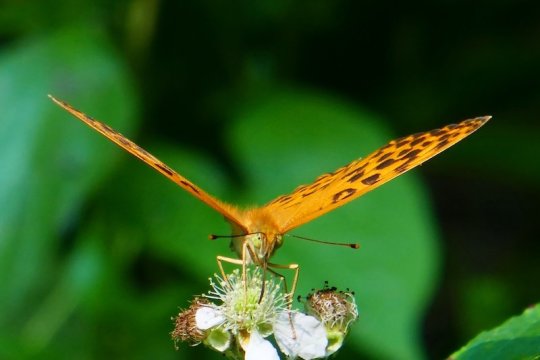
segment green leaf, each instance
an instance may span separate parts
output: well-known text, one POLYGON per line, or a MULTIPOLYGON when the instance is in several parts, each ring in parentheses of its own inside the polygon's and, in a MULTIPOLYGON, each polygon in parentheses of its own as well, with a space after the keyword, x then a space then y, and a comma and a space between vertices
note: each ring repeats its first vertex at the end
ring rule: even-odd
POLYGON ((495 360, 499 359, 503 360, 512 359, 540 359, 540 304, 536 305, 526 310, 523 314, 511 318, 495 329, 483 332, 476 337, 461 349, 452 355, 450 359, 460 360, 475 359, 491 359, 495 360))
MULTIPOLYGON (((0 125, 0 201, 2 205, 0 219, 0 302, 2 309, 0 316, 0 337, 8 329, 23 330, 33 317, 44 297, 52 296, 57 286, 70 291, 69 298, 80 299, 86 286, 76 286, 78 276, 63 279, 62 271, 70 272, 73 265, 69 251, 59 252, 67 244, 61 242, 68 229, 74 226, 73 222, 85 199, 105 177, 114 164, 119 152, 49 100, 46 95, 50 93, 81 108, 96 109, 94 116, 110 118, 127 130, 133 127, 128 121, 134 120, 134 99, 126 72, 104 36, 98 32, 82 29, 66 29, 29 40, 4 50, 0 56, 0 106, 3 110, 0 125)), ((50 339, 56 326, 51 326, 48 334, 40 333, 44 338, 50 339)), ((57 313, 62 319, 48 319, 56 323, 68 317, 65 313, 57 313)), ((85 254, 75 255, 80 249, 74 249, 74 258, 85 259, 85 254)), ((41 339, 23 339, 32 342, 41 343, 41 339)))

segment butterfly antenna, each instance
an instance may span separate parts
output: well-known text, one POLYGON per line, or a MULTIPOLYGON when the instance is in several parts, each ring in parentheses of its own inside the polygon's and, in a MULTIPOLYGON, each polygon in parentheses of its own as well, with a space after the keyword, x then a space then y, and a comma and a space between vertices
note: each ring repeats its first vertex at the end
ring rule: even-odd
POLYGON ((300 239, 323 244, 334 245, 348 247, 353 249, 357 249, 360 247, 358 243, 346 243, 332 242, 319 240, 300 236, 292 234, 285 234, 288 236, 300 239))
POLYGON ((211 234, 207 237, 211 240, 213 240, 223 238, 235 238, 244 236, 246 235, 237 234, 239 235, 221 235, 211 234))
POLYGON ((213 240, 223 238, 233 238, 242 237, 259 233, 261 232, 252 232, 254 233, 241 234, 225 235, 221 235, 211 234, 207 237, 211 240, 213 240))

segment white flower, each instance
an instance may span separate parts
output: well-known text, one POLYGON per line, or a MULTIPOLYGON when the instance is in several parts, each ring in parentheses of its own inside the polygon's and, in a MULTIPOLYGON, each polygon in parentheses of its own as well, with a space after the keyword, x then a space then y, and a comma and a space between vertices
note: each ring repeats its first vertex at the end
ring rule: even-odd
POLYGON ((245 352, 245 360, 279 360, 279 356, 276 349, 274 347, 269 341, 264 339, 257 331, 253 331, 250 335, 248 342, 244 348, 245 352))
POLYGON ((230 331, 234 334, 245 332, 250 333, 256 330, 264 336, 271 334, 272 330, 272 325, 279 312, 287 308, 286 303, 285 296, 281 290, 280 282, 276 282, 274 278, 267 279, 264 285, 264 292, 261 299, 261 293, 263 285, 263 279, 261 271, 259 267, 248 267, 246 277, 247 277, 245 285, 238 269, 236 270, 224 280, 216 275, 217 283, 210 279, 212 289, 207 295, 203 295, 205 298, 220 301, 221 305, 210 304, 219 314, 212 314, 211 317, 223 318, 222 325, 225 329, 230 331))
POLYGON ((282 352, 289 357, 301 357, 306 360, 324 357, 328 342, 324 327, 321 322, 314 317, 299 313, 288 309, 285 295, 282 291, 280 286, 281 282, 273 278, 266 279, 262 298, 263 277, 259 267, 249 267, 245 285, 238 270, 232 273, 225 281, 216 275, 217 283, 210 279, 212 290, 204 297, 220 301, 220 305, 209 303, 205 304, 197 309, 195 316, 196 327, 208 335, 202 342, 220 352, 225 352, 237 358, 243 355, 246 360, 279 360, 279 354, 270 341, 264 339, 273 334, 278 345, 282 352))
POLYGON ((321 322, 312 316, 296 312, 281 312, 274 326, 274 335, 279 346, 282 352, 288 356, 294 358, 298 356, 306 360, 314 359, 325 356, 326 349, 328 342, 325 329, 321 322))
POLYGON ((224 315, 219 311, 213 307, 207 306, 203 306, 198 309, 195 315, 196 325, 200 330, 207 330, 218 325, 222 324, 225 320, 224 315))

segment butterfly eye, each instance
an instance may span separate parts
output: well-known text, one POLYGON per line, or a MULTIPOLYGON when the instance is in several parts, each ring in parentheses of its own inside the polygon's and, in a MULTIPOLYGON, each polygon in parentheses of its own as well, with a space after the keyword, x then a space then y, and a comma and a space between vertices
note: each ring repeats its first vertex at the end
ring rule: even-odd
POLYGON ((246 235, 246 240, 252 244, 254 248, 259 249, 262 247, 262 244, 264 240, 264 234, 259 232, 257 233, 255 233, 246 235))
POLYGON ((267 237, 265 233, 257 233, 257 244, 262 248, 265 243, 267 239, 267 237))

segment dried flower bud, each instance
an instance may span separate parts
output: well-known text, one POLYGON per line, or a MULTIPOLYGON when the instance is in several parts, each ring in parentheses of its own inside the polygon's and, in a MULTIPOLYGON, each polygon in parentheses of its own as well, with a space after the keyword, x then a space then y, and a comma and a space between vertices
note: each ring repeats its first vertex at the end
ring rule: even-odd
POLYGON ((175 327, 171 334, 171 336, 177 347, 177 341, 186 342, 191 345, 197 345, 206 338, 206 334, 196 326, 196 314, 198 310, 210 303, 207 299, 199 297, 195 297, 192 301, 188 309, 182 311, 173 319, 175 323, 175 327))

